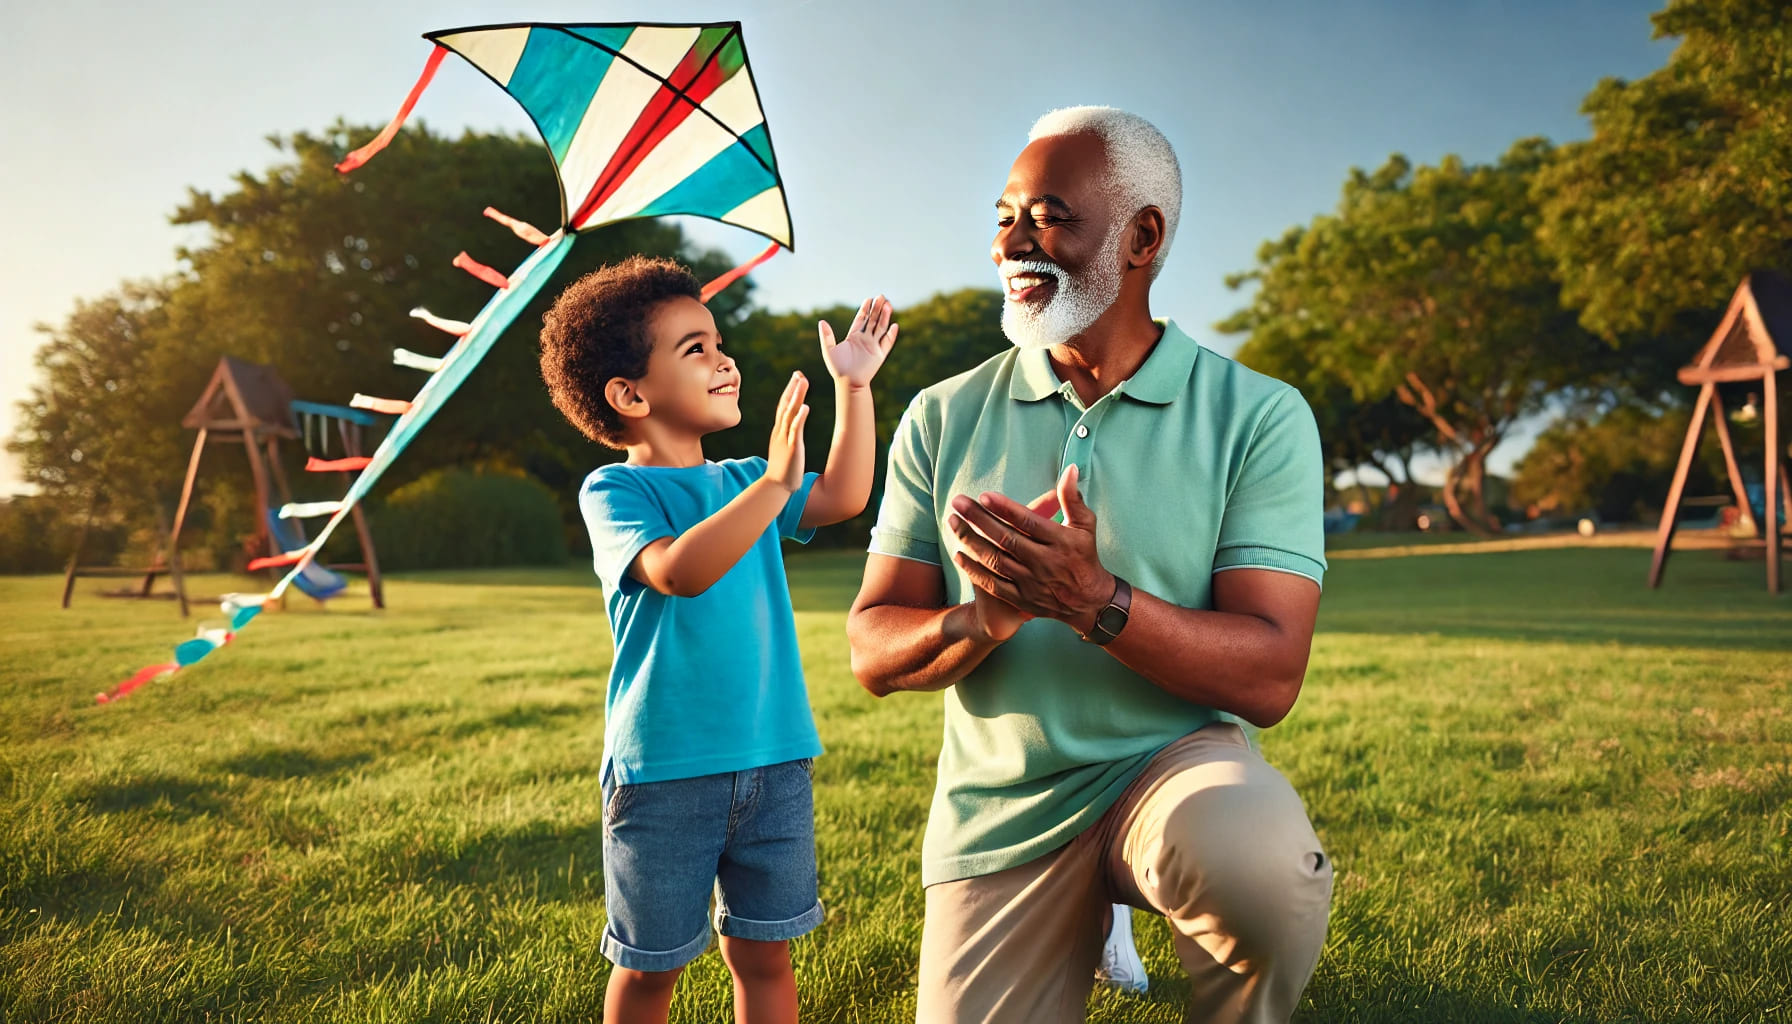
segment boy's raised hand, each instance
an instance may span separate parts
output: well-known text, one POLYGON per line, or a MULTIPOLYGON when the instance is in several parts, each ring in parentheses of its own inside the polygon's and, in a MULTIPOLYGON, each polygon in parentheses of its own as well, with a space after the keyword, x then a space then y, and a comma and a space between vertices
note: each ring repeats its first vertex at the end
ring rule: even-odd
POLYGON ((893 307, 882 295, 862 303, 845 339, 837 343, 831 326, 825 321, 817 321, 824 360, 831 376, 856 388, 867 386, 883 362, 897 338, 898 326, 891 322, 893 307))
POLYGON ((792 494, 801 486, 805 467, 805 453, 803 441, 803 430, 810 408, 803 400, 808 384, 805 376, 799 372, 793 375, 780 399, 769 446, 767 476, 792 494))

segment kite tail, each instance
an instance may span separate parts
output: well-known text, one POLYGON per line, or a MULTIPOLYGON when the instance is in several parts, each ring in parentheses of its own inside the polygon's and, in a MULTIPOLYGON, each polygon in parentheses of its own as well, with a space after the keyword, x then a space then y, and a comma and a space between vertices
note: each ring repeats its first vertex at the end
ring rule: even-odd
POLYGON ((536 250, 507 278, 509 287, 498 292, 469 325, 468 333, 453 347, 410 402, 350 487, 338 510, 307 546, 299 562, 270 592, 271 599, 279 597, 316 554, 336 527, 342 522, 451 395, 457 390, 501 335, 539 291, 565 257, 577 236, 558 232, 536 250))
POLYGON ((229 619, 222 625, 213 622, 201 623, 196 636, 175 647, 173 661, 149 666, 141 669, 109 692, 97 694, 95 700, 100 703, 108 703, 120 699, 145 684, 176 672, 180 669, 199 660, 212 651, 230 642, 238 631, 260 613, 264 597, 259 595, 230 594, 221 599, 220 609, 229 619))
POLYGON ((398 112, 384 130, 370 142, 347 155, 335 168, 339 173, 347 173, 363 165, 392 141, 436 73, 448 51, 446 47, 437 44, 426 62, 423 72, 411 90, 398 112))
MULTIPOLYGON (((265 595, 228 595, 221 606, 230 623, 227 629, 201 627, 199 636, 178 646, 174 663, 154 665, 139 671, 109 694, 99 694, 101 702, 115 699, 146 683, 192 664, 227 642, 259 613, 266 602, 277 600, 314 559, 332 533, 447 400, 458 389, 507 328, 548 281, 578 236, 557 231, 507 278, 509 287, 498 291, 470 324, 467 334, 446 355, 366 462, 329 520, 305 548, 268 559, 258 559, 250 565, 292 565, 291 570, 265 595)), ((306 468, 334 468, 334 464, 314 460, 306 468)))
POLYGON ((700 301, 706 304, 718 293, 776 255, 781 247, 779 243, 774 242, 763 251, 751 260, 727 272, 708 283, 701 290, 700 301))

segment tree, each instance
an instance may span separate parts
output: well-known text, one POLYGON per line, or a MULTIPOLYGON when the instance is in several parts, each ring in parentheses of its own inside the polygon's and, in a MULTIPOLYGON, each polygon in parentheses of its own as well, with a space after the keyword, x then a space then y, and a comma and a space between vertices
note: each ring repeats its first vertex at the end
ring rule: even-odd
POLYGON ((168 286, 154 282, 126 284, 98 299, 80 301, 62 326, 37 326, 47 339, 34 356, 39 375, 29 398, 20 403, 21 425, 7 447, 21 458, 26 477, 46 497, 67 506, 82 506, 101 512, 110 494, 139 494, 153 488, 156 474, 148 469, 163 450, 176 442, 179 415, 152 372, 152 350, 166 331, 168 286))
POLYGON ((1745 272, 1762 267, 1792 272, 1792 16, 1783 0, 1674 0, 1652 17, 1656 38, 1681 38, 1666 67, 1634 82, 1605 78, 1586 98, 1581 109, 1592 120, 1593 138, 1563 146, 1560 159, 1537 175, 1542 241, 1563 286, 1563 295, 1587 328, 1612 341, 1636 334, 1663 341, 1668 369, 1685 360, 1708 333, 1745 272))
POLYGON ((1562 308, 1550 265, 1534 238, 1538 218, 1531 181, 1553 152, 1546 140, 1528 139, 1515 144, 1495 165, 1470 165, 1449 156, 1436 167, 1415 167, 1398 154, 1373 173, 1352 170, 1337 211, 1262 246, 1257 269, 1228 279, 1233 288, 1256 283, 1250 305, 1220 325, 1223 330, 1250 335, 1247 343, 1278 348, 1297 344, 1310 350, 1314 374, 1342 384, 1362 404, 1395 398, 1431 424, 1439 448, 1453 455, 1442 494, 1453 519, 1480 534, 1499 529, 1485 503, 1485 460, 1518 420, 1541 409, 1552 394, 1592 384, 1613 353, 1562 308))
MULTIPOLYGON (((1684 410, 1655 411, 1627 404, 1592 419, 1576 416, 1564 417, 1544 431, 1517 465, 1510 498, 1517 505, 1531 506, 1541 513, 1579 515, 1590 510, 1606 522, 1645 521, 1658 514, 1671 482, 1688 418, 1684 410)), ((1710 493, 1724 485, 1724 465, 1708 443, 1692 468, 1691 493, 1710 493)))

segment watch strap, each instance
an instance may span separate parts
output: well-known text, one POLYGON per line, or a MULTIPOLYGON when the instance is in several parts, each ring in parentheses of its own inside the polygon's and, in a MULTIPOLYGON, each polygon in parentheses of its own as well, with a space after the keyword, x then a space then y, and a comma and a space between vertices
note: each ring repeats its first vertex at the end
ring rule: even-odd
POLYGON ((1124 628, 1129 617, 1132 589, 1127 580, 1115 575, 1115 592, 1107 604, 1097 614, 1090 631, 1085 634, 1079 634, 1081 639, 1103 647, 1113 641, 1124 628), (1118 611, 1120 619, 1118 627, 1111 630, 1106 627, 1102 621, 1104 617, 1111 619, 1110 611, 1118 611))

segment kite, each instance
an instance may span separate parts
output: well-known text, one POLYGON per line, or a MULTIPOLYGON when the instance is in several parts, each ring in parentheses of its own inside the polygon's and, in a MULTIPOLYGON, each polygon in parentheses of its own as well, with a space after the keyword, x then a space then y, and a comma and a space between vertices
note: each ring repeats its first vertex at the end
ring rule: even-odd
POLYGON ((353 460, 309 460, 307 470, 359 472, 341 501, 290 504, 279 509, 281 518, 330 517, 306 546, 249 563, 249 569, 292 567, 266 595, 229 594, 220 603, 226 621, 202 623, 197 635, 176 647, 173 661, 146 667, 99 699, 103 703, 199 660, 228 642, 306 571, 330 535, 472 372, 504 331, 546 283, 581 234, 617 221, 675 215, 704 217, 757 233, 771 242, 761 254, 705 286, 704 301, 793 243, 787 202, 763 111, 750 69, 739 22, 701 24, 501 24, 425 33, 434 46, 421 75, 391 122, 377 137, 336 164, 342 174, 356 170, 391 142, 450 51, 466 60, 523 106, 551 154, 561 196, 560 224, 551 234, 488 207, 483 213, 537 247, 516 269, 505 275, 462 252, 452 262, 498 290, 470 323, 444 319, 418 307, 411 314, 456 338, 441 358, 396 349, 394 362, 429 374, 410 400, 355 395, 350 406, 398 417, 373 455, 353 460))

